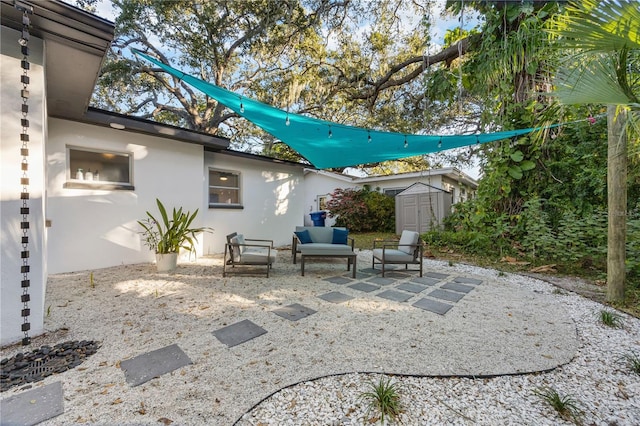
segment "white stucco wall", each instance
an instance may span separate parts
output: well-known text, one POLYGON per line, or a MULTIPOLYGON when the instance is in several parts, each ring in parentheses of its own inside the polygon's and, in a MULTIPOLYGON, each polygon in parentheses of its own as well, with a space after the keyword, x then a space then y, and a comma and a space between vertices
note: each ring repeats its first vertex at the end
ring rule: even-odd
MULTIPOLYGON (((157 213, 155 199, 159 198, 167 208, 178 207, 191 211, 198 209, 202 212, 204 177, 202 172, 203 146, 191 144, 119 130, 52 118, 49 122, 49 135, 46 154, 47 158, 48 186, 47 219, 51 220, 48 243, 49 263, 49 273, 56 273, 83 270, 119 265, 154 261, 154 255, 142 242, 137 221, 146 217, 145 211, 157 213), (67 177, 66 145, 121 152, 129 152, 133 157, 132 179, 135 190, 63 189, 67 177)), ((195 226, 203 226, 204 217, 200 214, 196 219, 195 226)), ((202 253, 202 241, 197 252, 202 253)))
MULTIPOLYGON (((312 171, 308 171, 305 175, 305 188, 303 217, 305 226, 314 226, 309 213, 318 211, 319 207, 318 202, 319 197, 330 194, 338 188, 346 189, 347 188, 356 188, 361 186, 351 182, 351 177, 344 177, 327 175, 319 172, 312 171)), ((325 217, 325 226, 329 227, 335 225, 336 218, 325 217)))
MULTIPOLYGON (((22 56, 17 40, 21 37, 18 32, 2 27, 0 38, 0 115, 1 119, 0 134, 0 344, 12 343, 24 337, 21 327, 23 320, 21 313, 23 306, 21 300, 23 275, 20 270, 23 263, 20 254, 23 249, 21 242, 22 232, 20 226, 22 201, 19 196, 23 189, 19 178, 23 177, 20 134, 23 130, 20 124, 22 99, 20 93, 22 86, 20 78, 23 72, 20 66, 22 56)), ((45 246, 46 238, 44 223, 44 201, 43 197, 44 179, 43 141, 46 136, 45 119, 45 85, 43 67, 43 42, 32 36, 29 43, 30 55, 28 117, 30 123, 28 148, 29 210, 28 219, 30 223, 28 248, 30 272, 28 277, 30 281, 29 294, 31 299, 29 303, 31 328, 29 332, 32 337, 43 332, 44 297, 46 286, 45 246)))
POLYGON ((206 225, 214 228, 214 233, 204 235, 204 254, 223 253, 227 235, 236 231, 248 238, 273 239, 276 246, 289 245, 295 226, 302 224, 304 194, 303 187, 303 171, 302 167, 248 159, 220 153, 205 152, 204 170, 205 180, 207 180, 209 168, 240 173, 241 201, 243 209, 223 208, 208 208, 208 182, 205 183, 202 194, 204 201, 203 215, 206 225))

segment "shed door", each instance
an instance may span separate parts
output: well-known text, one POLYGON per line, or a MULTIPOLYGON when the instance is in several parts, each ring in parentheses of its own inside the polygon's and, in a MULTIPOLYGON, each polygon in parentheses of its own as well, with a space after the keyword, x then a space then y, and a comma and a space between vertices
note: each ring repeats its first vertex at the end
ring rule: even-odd
POLYGON ((438 193, 426 193, 424 194, 419 194, 419 204, 418 219, 419 228, 418 232, 424 233, 430 230, 439 223, 438 202, 438 193))
POLYGON ((405 196, 396 196, 396 233, 399 234, 404 230, 417 231, 418 229, 419 221, 417 199, 417 195, 409 195, 405 196))

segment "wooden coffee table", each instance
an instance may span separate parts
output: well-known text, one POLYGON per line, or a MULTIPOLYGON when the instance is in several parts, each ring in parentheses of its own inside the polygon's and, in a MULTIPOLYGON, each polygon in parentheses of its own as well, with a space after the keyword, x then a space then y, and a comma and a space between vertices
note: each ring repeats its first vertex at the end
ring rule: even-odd
POLYGON ((357 254, 353 252, 350 248, 347 250, 342 250, 339 252, 331 252, 326 250, 308 249, 301 247, 301 275, 304 276, 305 264, 305 260, 308 258, 347 258, 347 271, 351 270, 351 264, 353 264, 352 277, 355 278, 356 276, 356 268, 357 254))

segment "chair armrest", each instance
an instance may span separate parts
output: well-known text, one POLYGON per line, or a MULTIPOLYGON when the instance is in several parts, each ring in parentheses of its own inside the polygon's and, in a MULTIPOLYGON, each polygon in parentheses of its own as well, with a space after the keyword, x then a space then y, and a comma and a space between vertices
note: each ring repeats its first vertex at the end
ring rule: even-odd
POLYGON ((377 244, 381 244, 385 246, 397 246, 399 242, 399 240, 374 240, 373 243, 373 248, 375 249, 377 244))
MULTIPOLYGON (((245 241, 263 242, 268 242, 271 248, 272 246, 273 248, 273 240, 263 239, 249 239, 245 238, 245 241)), ((263 244, 261 245, 258 246, 267 246, 263 244)))

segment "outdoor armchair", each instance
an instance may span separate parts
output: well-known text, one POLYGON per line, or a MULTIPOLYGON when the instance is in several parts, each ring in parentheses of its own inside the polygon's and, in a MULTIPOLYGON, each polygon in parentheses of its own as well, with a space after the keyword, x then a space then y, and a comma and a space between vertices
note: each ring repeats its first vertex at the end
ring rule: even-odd
POLYGON ((392 264, 404 264, 407 270, 409 264, 419 265, 419 276, 422 277, 423 273, 423 250, 424 244, 421 239, 418 232, 403 230, 399 241, 395 240, 382 240, 374 241, 373 250, 373 259, 372 268, 375 268, 376 264, 380 264, 382 268, 382 277, 384 277, 386 270, 386 266, 392 264))
POLYGON ((225 249, 223 267, 223 277, 230 273, 243 274, 255 274, 255 266, 264 266, 266 270, 266 277, 269 278, 269 273, 277 257, 277 250, 273 248, 273 240, 253 239, 244 238, 243 234, 238 234, 235 232, 226 236, 227 242, 225 245, 225 249), (235 270, 236 266, 251 266, 252 268, 247 269, 241 268, 235 270))

